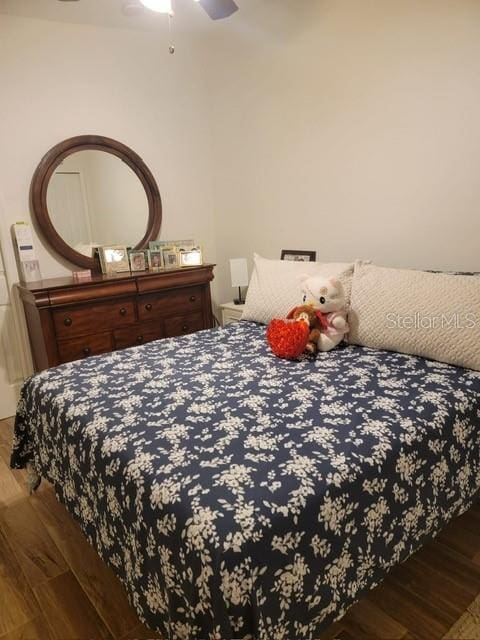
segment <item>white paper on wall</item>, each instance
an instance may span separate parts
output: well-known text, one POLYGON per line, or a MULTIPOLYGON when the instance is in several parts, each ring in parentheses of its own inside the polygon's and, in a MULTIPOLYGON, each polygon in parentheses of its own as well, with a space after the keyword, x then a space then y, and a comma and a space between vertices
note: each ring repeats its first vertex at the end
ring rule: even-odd
POLYGON ((13 234, 16 247, 16 251, 18 258, 20 277, 23 282, 33 282, 41 280, 41 275, 39 261, 37 260, 33 242, 33 237, 30 224, 21 222, 13 225, 13 234))
POLYGON ((36 260, 36 256, 33 244, 33 239, 30 225, 26 223, 15 223, 13 226, 16 243, 20 262, 27 262, 36 260))

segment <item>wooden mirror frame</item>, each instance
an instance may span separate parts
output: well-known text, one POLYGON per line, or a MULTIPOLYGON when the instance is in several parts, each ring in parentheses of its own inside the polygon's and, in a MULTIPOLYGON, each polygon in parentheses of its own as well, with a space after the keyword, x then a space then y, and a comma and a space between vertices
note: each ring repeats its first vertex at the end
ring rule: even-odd
POLYGON ((140 157, 131 149, 125 145, 113 139, 96 135, 81 135, 66 140, 56 145, 46 153, 40 162, 33 176, 31 185, 30 196, 31 207, 38 224, 45 238, 51 247, 60 255, 75 265, 95 271, 99 270, 99 263, 94 258, 86 256, 78 252, 65 242, 54 227, 49 214, 47 204, 47 191, 50 180, 55 170, 66 157, 77 152, 87 150, 98 150, 115 155, 127 164, 139 178, 146 192, 149 210, 147 228, 143 237, 134 249, 142 249, 148 247, 148 243, 157 238, 160 230, 162 218, 162 205, 159 190, 153 175, 140 157))

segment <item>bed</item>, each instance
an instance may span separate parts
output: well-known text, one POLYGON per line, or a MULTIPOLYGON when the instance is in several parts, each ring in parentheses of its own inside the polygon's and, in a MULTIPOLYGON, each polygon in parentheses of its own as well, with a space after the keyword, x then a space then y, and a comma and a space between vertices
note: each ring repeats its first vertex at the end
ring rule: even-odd
POLYGON ((33 376, 23 387, 16 420, 12 467, 30 467, 53 483, 58 499, 65 504, 99 554, 116 571, 141 619, 170 640, 314 640, 357 599, 381 581, 390 568, 406 558, 472 504, 480 486, 480 373, 419 357, 349 345, 301 362, 282 361, 271 354, 265 340, 265 326, 241 321, 224 329, 210 330, 64 365, 33 376))

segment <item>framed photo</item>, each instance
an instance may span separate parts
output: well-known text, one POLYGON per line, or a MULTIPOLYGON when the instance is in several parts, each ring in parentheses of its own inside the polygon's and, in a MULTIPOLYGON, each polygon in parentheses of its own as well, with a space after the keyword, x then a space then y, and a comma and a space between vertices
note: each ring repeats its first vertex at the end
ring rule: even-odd
POLYGON ((100 254, 102 267, 107 275, 130 271, 130 267, 127 250, 126 246, 117 245, 112 246, 102 246, 100 249, 100 254))
POLYGON ((171 248, 166 248, 162 250, 164 268, 168 269, 177 268, 179 265, 179 254, 176 248, 169 247, 171 248))
POLYGON ((197 247, 193 239, 189 239, 185 240, 177 240, 170 243, 171 245, 179 251, 181 250, 185 251, 193 249, 197 247))
POLYGON ((144 251, 129 251, 130 268, 132 272, 144 271, 147 270, 148 261, 147 260, 144 251))
POLYGON ((316 251, 288 250, 282 250, 281 255, 281 260, 293 261, 300 262, 311 262, 316 260, 316 251))
POLYGON ((188 250, 196 247, 195 243, 193 239, 189 239, 185 240, 163 241, 158 240, 149 242, 149 250, 162 250, 171 249, 175 248, 179 250, 188 250))
POLYGON ((198 246, 189 250, 181 250, 178 252, 179 262, 179 267, 185 267, 202 265, 203 262, 201 249, 198 246))
POLYGON ((150 249, 148 255, 149 268, 152 270, 159 270, 163 268, 163 252, 160 250, 156 250, 150 249))

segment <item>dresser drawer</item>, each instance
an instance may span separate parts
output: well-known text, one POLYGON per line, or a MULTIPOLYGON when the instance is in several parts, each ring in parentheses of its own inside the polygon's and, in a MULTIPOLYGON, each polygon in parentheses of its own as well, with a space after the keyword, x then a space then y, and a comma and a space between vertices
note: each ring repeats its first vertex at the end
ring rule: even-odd
POLYGON ((65 341, 57 343, 61 362, 63 363, 95 355, 109 352, 113 349, 111 333, 101 333, 65 341))
POLYGON ((204 329, 203 317, 202 313, 194 313, 191 314, 173 317, 165 319, 165 333, 166 337, 174 337, 195 332, 204 329))
POLYGON ((146 323, 146 324, 120 329, 114 330, 114 341, 116 349, 122 349, 142 344, 165 337, 162 323, 146 323))
POLYGON ((133 301, 129 299, 125 300, 115 301, 92 305, 87 305, 80 307, 73 307, 69 309, 58 309, 53 312, 53 318, 56 334, 58 338, 69 338, 78 335, 90 334, 94 331, 100 331, 107 330, 135 323, 135 306, 133 301))
POLYGON ((172 290, 167 292, 141 296, 139 299, 138 306, 139 319, 143 321, 180 314, 187 314, 193 311, 201 310, 203 299, 203 292, 202 287, 189 287, 176 290, 172 290))

